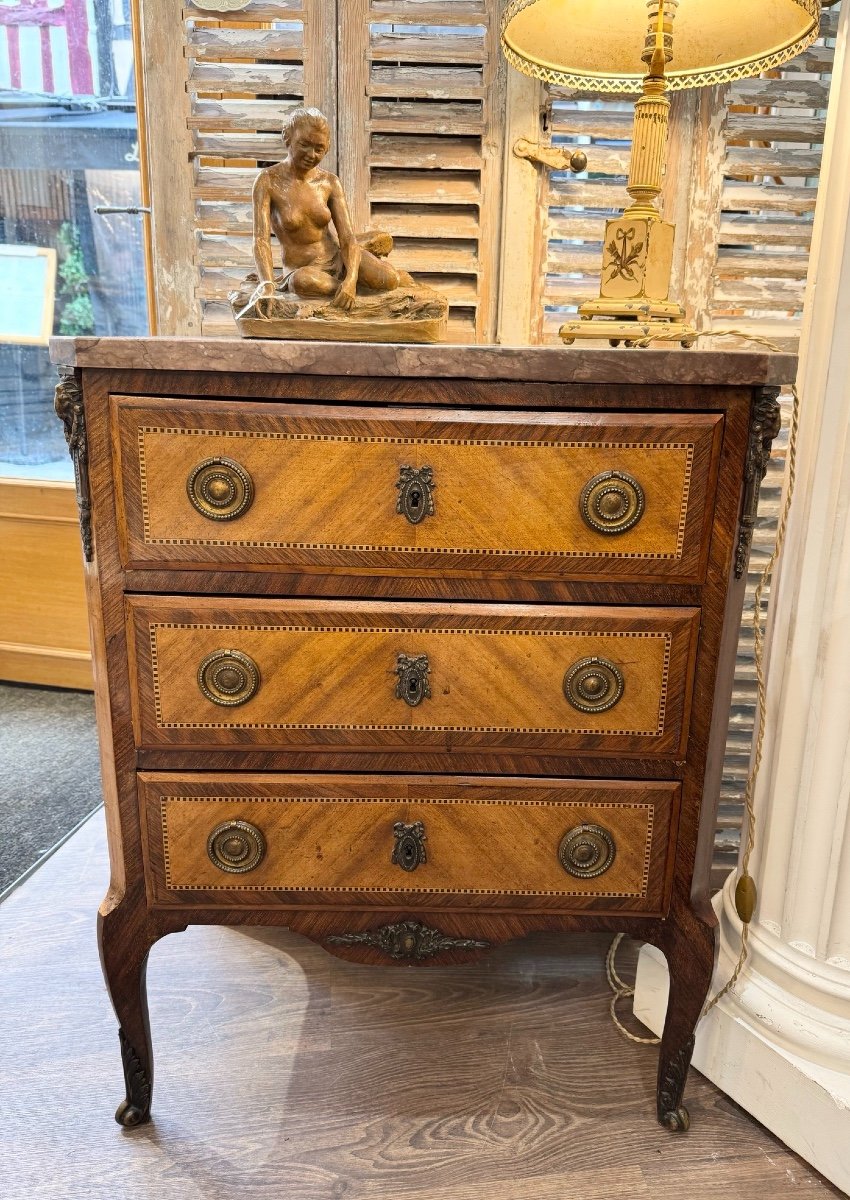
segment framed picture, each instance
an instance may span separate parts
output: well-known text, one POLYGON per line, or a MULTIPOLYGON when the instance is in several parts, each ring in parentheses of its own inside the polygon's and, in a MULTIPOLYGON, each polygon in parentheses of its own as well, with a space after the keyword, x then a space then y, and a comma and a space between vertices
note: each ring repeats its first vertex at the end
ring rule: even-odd
POLYGON ((23 245, 0 245, 0 343, 32 345, 46 345, 52 332, 54 312, 57 255, 55 249, 23 245))

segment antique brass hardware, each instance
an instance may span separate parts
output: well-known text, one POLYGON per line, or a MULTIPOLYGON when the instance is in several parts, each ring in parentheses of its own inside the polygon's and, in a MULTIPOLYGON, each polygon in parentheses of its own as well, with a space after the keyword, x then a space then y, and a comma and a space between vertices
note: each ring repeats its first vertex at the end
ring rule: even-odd
POLYGON ((588 161, 586 153, 581 148, 568 153, 567 148, 544 146, 531 142, 524 138, 519 138, 513 147, 513 154, 517 157, 523 159, 558 170, 565 170, 570 169, 577 173, 581 173, 587 169, 588 161))
POLYGON ((745 468, 744 493, 735 561, 735 578, 740 579, 746 571, 757 515, 761 484, 767 472, 773 441, 781 429, 781 412, 777 397, 781 389, 774 387, 764 387, 759 389, 754 400, 745 468))
POLYGON ((421 523, 425 517, 434 515, 434 502, 432 492, 434 485, 432 468, 427 466, 416 468, 402 465, 396 487, 399 491, 396 507, 398 513, 404 515, 409 522, 414 525, 421 523))
POLYGON ((609 535, 621 534, 634 527, 642 517, 645 507, 645 497, 641 485, 631 476, 622 472, 612 470, 595 476, 586 483, 580 495, 579 506, 582 517, 587 525, 595 531, 609 535))
POLYGON ((396 822, 393 827, 395 842, 391 860, 393 864, 400 866, 404 871, 410 872, 416 870, 418 866, 426 864, 427 859, 424 843, 426 839, 424 824, 419 820, 410 825, 403 822, 396 822))
POLYGON ((397 657, 396 672, 398 678, 395 691, 396 698, 404 700, 410 707, 417 707, 425 697, 431 699, 431 692, 428 677, 430 670, 428 658, 425 654, 414 657, 401 653, 397 657))
POLYGON ((57 416, 62 420, 68 449, 74 468, 76 494, 81 536, 85 559, 88 563, 93 560, 93 542, 91 512, 91 499, 88 472, 88 445, 80 373, 72 368, 60 367, 59 380, 55 390, 54 406, 57 416))
POLYGON ((365 945, 382 951, 394 959, 425 959, 447 950, 475 950, 489 948, 490 942, 482 940, 449 937, 438 930, 414 920, 408 920, 383 926, 376 929, 328 936, 327 943, 344 946, 365 945))
POLYGON ((558 850, 559 861, 566 872, 578 878, 590 879, 599 876, 609 869, 615 858, 616 848, 613 839, 608 831, 596 824, 582 824, 568 831, 561 840, 558 850))
POLYGON ((620 700, 624 690, 624 678, 618 667, 608 660, 594 656, 581 659, 571 666, 565 674, 563 685, 564 695, 571 705, 582 712, 599 713, 609 710, 620 700))
POLYGON ((208 519, 220 521, 232 520, 243 514, 251 505, 254 494, 253 481, 247 470, 234 460, 224 457, 214 457, 202 461, 193 468, 187 480, 187 493, 192 504, 199 513, 208 519))
POLYGON ((217 825, 210 834, 207 841, 208 856, 216 867, 226 872, 238 874, 249 872, 257 866, 265 855, 266 847, 265 839, 260 829, 251 823, 243 820, 231 820, 217 825))
POLYGON ((205 657, 199 666, 197 676, 199 688, 207 699, 218 705, 232 707, 246 703, 256 693, 260 680, 259 671, 256 664, 248 655, 236 650, 221 649, 205 657))

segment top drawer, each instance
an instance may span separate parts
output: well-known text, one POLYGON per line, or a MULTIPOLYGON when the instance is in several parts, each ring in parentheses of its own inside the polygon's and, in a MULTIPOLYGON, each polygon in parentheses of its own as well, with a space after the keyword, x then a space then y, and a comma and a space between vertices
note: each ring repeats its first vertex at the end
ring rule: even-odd
POLYGON ((539 578, 610 578, 694 582, 703 579, 723 420, 721 414, 492 412, 423 409, 355 408, 191 400, 160 400, 112 397, 120 451, 120 511, 122 558, 127 567, 187 568, 213 564, 235 571, 279 565, 369 570, 401 575, 430 570, 521 574, 539 578))

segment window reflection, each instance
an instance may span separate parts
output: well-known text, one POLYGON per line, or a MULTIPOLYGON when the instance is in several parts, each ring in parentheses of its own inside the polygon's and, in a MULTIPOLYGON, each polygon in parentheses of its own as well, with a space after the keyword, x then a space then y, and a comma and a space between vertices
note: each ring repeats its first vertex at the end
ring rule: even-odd
MULTIPOLYGON (((56 252, 56 275, 50 327, 61 334, 133 335, 147 332, 142 224, 139 215, 95 213, 96 207, 127 207, 141 204, 129 0, 0 0, 0 247, 52 247, 56 252)), ((7 251, 0 254, 0 321, 0 475, 69 479, 71 472, 62 430, 52 411, 54 376, 45 344, 37 344, 39 304, 24 303, 25 279, 38 291, 46 286, 21 257, 7 251)))

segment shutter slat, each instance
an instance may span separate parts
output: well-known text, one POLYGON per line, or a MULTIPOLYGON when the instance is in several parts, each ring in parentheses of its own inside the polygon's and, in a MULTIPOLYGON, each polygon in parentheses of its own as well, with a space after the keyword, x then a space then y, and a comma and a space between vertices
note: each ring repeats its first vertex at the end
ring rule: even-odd
POLYGON ((740 113, 730 112, 727 121, 727 130, 730 141, 742 139, 774 142, 785 141, 811 143, 819 144, 823 142, 825 129, 825 118, 774 113, 760 114, 740 113))
POLYGON ((447 62, 466 63, 487 63, 486 39, 483 35, 475 37, 447 37, 443 34, 431 38, 401 33, 373 35, 368 49, 373 62, 385 61, 411 63, 443 63, 447 62))
POLYGON ((301 29, 287 30, 276 29, 244 30, 197 27, 187 37, 187 55, 199 60, 216 60, 231 61, 235 59, 303 61, 303 37, 301 29))
POLYGON ((801 214, 814 212, 818 190, 812 187, 776 186, 769 184, 756 185, 744 184, 737 181, 727 180, 724 185, 722 195, 723 210, 784 211, 801 214))
POLYGON ((409 98, 453 100, 476 100, 485 98, 483 71, 479 67, 452 68, 444 66, 437 67, 419 66, 392 66, 377 64, 372 68, 367 85, 367 95, 374 97, 409 98))
POLYGON ((303 94, 304 76, 303 66, 287 66, 268 63, 256 64, 211 63, 193 60, 189 69, 189 85, 196 92, 213 92, 223 94, 284 95, 303 94))
POLYGON ((760 175, 779 176, 811 177, 819 174, 821 155, 820 151, 780 146, 765 149, 757 148, 730 146, 727 151, 725 171, 728 176, 740 178, 760 175))

